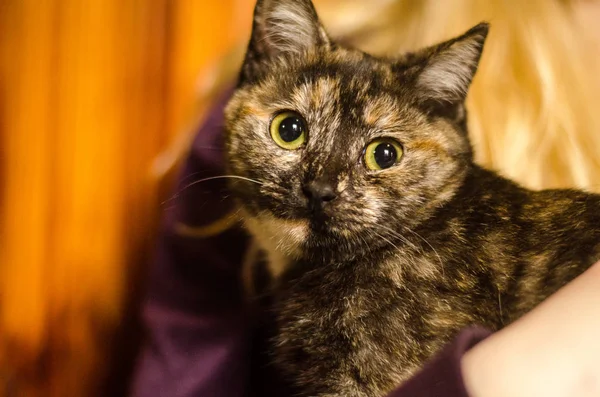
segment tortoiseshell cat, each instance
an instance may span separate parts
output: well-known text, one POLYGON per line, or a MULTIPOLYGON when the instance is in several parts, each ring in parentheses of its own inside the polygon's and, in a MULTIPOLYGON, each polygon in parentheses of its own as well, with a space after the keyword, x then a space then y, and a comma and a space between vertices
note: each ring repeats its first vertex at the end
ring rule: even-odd
POLYGON ((394 59, 379 59, 330 41, 309 0, 259 0, 255 11, 254 28, 238 86, 226 110, 227 160, 230 173, 258 181, 232 180, 231 185, 249 231, 268 256, 268 265, 275 281, 272 286, 277 327, 273 348, 276 366, 301 396, 382 396, 399 385, 465 326, 478 323, 495 331, 513 321, 600 259, 600 196, 569 190, 529 191, 475 164, 466 127, 465 96, 478 65, 489 25, 479 24, 458 38, 394 59))

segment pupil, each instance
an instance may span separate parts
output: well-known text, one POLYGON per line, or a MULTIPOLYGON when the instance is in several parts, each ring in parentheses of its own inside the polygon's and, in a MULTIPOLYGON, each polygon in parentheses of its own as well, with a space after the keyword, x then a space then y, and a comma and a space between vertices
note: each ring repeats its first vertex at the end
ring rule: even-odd
POLYGON ((390 166, 394 165, 397 159, 397 153, 395 148, 392 144, 388 143, 380 143, 375 149, 374 154, 374 158, 376 162, 382 169, 392 167, 390 166))
POLYGON ((304 127, 302 121, 297 117, 288 117, 282 121, 279 126, 279 134, 282 140, 286 142, 292 142, 296 140, 301 136, 304 131, 304 127))

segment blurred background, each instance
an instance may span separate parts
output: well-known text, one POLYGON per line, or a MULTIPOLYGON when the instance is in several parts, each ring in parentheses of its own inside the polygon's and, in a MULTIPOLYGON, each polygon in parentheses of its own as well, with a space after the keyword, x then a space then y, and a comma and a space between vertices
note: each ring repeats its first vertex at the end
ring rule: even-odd
MULTIPOLYGON (((0 396, 69 396, 120 395, 124 392, 141 336, 137 313, 144 290, 145 267, 163 202, 169 195, 172 176, 212 98, 224 85, 232 84, 249 31, 254 0, 0 0, 0 396)), ((598 1, 528 0, 450 0, 446 1, 372 0, 315 0, 327 28, 343 40, 375 53, 393 53, 446 39, 485 19, 492 21, 491 46, 472 95, 474 139, 482 161, 533 187, 576 186, 596 190, 600 184, 597 106, 599 88, 596 61, 600 53, 598 1), (503 132, 482 132, 486 123, 503 132), (530 113, 515 116, 511 108, 530 113), (525 87, 508 92, 506 87, 525 87)))
POLYGON ((128 333, 142 284, 146 251, 152 240, 163 193, 159 192, 164 175, 171 167, 170 149, 184 147, 188 138, 187 128, 198 118, 203 106, 198 82, 212 64, 249 33, 253 0, 98 0, 1 0, 0 11, 0 395, 31 396, 69 396, 114 395, 106 390, 109 369, 127 371, 132 340, 123 343, 123 332, 128 333))

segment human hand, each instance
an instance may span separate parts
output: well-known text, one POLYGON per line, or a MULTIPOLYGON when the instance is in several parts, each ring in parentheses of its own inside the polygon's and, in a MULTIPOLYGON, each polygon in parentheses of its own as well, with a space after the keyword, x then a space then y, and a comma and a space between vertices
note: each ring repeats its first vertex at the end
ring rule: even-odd
POLYGON ((465 386, 472 397, 529 397, 533 396, 556 397, 576 397, 600 396, 600 261, 519 320, 481 342, 466 353, 462 360, 462 368, 465 386))

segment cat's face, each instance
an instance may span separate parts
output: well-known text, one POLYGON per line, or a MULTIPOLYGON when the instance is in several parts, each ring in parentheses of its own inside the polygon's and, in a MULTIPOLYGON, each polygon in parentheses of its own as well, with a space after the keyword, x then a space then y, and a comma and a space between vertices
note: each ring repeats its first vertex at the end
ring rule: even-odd
POLYGON ((471 152, 465 128, 463 100, 477 64, 487 27, 482 26, 453 41, 395 60, 379 60, 357 51, 338 47, 330 42, 320 25, 310 2, 294 0, 265 0, 258 3, 253 34, 240 85, 226 109, 227 155, 229 173, 258 181, 234 179, 230 186, 242 207, 248 227, 260 238, 274 242, 284 255, 301 256, 313 249, 340 250, 350 253, 398 240, 411 228, 430 217, 435 209, 451 198, 460 185, 471 160, 471 152))

